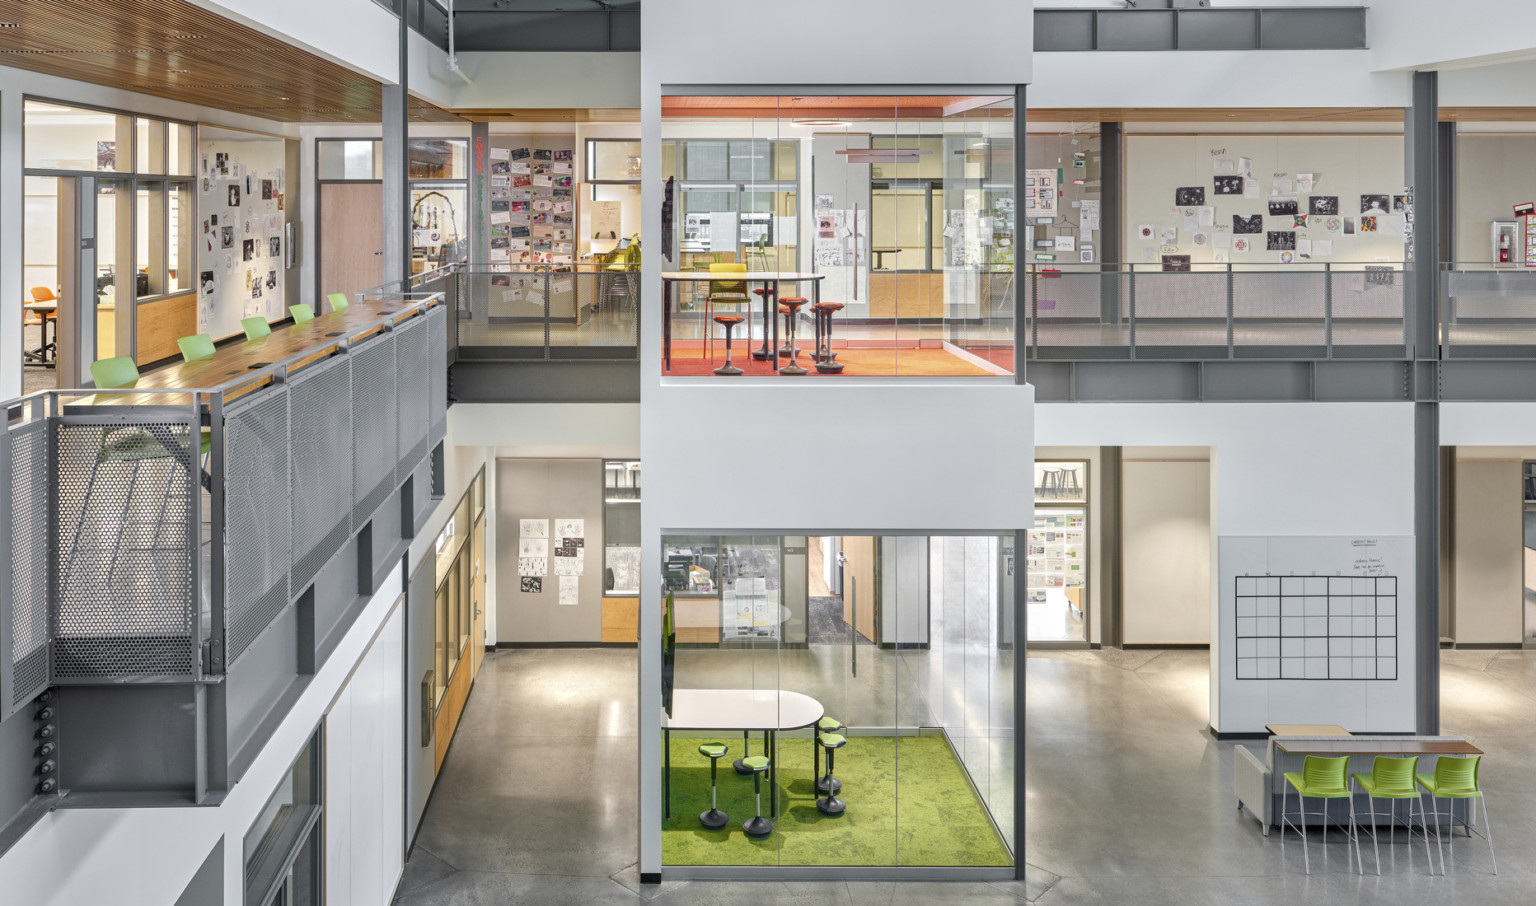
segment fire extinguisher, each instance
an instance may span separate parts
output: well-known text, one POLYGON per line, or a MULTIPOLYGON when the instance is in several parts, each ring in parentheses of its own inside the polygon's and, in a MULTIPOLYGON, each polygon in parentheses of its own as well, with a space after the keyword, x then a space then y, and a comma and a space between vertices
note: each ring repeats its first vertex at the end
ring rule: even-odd
POLYGON ((1498 256, 1498 262, 1501 264, 1507 264, 1512 263, 1512 252, 1510 234, 1506 231, 1501 231, 1499 235, 1498 256))

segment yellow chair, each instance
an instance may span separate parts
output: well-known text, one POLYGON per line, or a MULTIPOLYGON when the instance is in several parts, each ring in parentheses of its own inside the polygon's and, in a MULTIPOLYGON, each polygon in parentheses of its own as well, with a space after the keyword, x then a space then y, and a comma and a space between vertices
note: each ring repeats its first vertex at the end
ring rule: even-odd
MULTIPOLYGON (((708 329, 709 322, 715 319, 712 314, 715 305, 731 305, 736 306, 749 305, 752 300, 747 291, 747 284, 744 280, 714 280, 710 282, 705 308, 705 323, 708 339, 708 358, 713 362, 713 332, 708 329)), ((744 263, 732 262, 717 262, 709 265, 710 274, 747 274, 747 268, 744 263)), ((730 324, 721 323, 726 327, 728 336, 732 325, 745 321, 747 325, 747 340, 750 347, 750 307, 747 315, 734 315, 730 324)))

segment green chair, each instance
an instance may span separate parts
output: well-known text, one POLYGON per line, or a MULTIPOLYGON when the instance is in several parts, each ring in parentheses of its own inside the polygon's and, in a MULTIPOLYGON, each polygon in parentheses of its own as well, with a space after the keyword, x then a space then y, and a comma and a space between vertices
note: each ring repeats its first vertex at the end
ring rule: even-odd
POLYGON ((1303 838, 1303 849, 1306 872, 1310 875, 1310 864, 1307 842, 1305 798, 1324 799, 1321 813, 1326 844, 1326 832, 1328 821, 1327 800, 1344 799, 1349 801, 1350 825, 1347 831, 1350 841, 1356 847, 1357 865, 1360 860, 1354 822, 1353 799, 1348 784, 1348 756, 1329 758, 1307 755, 1301 773, 1287 772, 1283 775, 1287 785, 1282 788, 1281 818, 1283 830, 1288 825, 1300 832, 1303 838), (1286 809, 1288 794, 1294 788, 1299 798, 1298 810, 1299 824, 1291 821, 1286 809))
POLYGON ((311 306, 304 304, 297 304, 289 306, 289 311, 295 324, 301 324, 314 320, 315 314, 311 306))
POLYGON ((244 318, 241 322, 248 340, 255 340, 265 338, 271 334, 270 325, 264 317, 260 316, 244 318))
MULTIPOLYGON (((834 752, 847 744, 847 738, 843 735, 835 733, 819 733, 818 740, 820 747, 826 750, 827 775, 824 779, 826 795, 816 800, 817 810, 830 817, 836 817, 845 813, 846 803, 835 795, 836 790, 841 789, 841 783, 834 778, 834 752)), ((818 790, 822 788, 822 781, 817 781, 818 790)))
POLYGON ((821 746, 819 736, 829 733, 846 735, 847 727, 834 717, 824 716, 816 724, 812 735, 813 749, 813 773, 817 792, 832 794, 841 789, 841 782, 830 776, 830 765, 827 775, 821 776, 820 760, 821 746))
POLYGON ((710 759, 711 777, 711 808, 700 814, 699 821, 707 828, 717 830, 724 827, 729 821, 729 816, 718 808, 717 768, 719 759, 728 753, 728 747, 719 742, 708 742, 699 746, 698 751, 710 759))
POLYGON ((1412 821, 1412 802, 1418 802, 1421 825, 1424 835, 1427 861, 1433 874, 1433 865, 1428 846, 1429 840, 1428 827, 1422 800, 1416 781, 1417 756, 1399 758, 1395 757, 1375 756, 1370 774, 1358 773, 1351 775, 1352 781, 1367 793, 1371 811, 1371 832, 1377 867, 1377 875, 1381 874, 1375 805, 1377 799, 1384 799, 1391 803, 1391 825, 1395 836, 1396 801, 1410 800, 1409 820, 1412 821))
POLYGON ((208 334, 197 334, 177 339, 184 362, 188 362, 213 356, 216 350, 215 345, 208 334))
POLYGON ((346 310, 349 305, 348 299, 346 293, 332 293, 327 296, 327 300, 331 308, 331 312, 341 312, 346 310))
POLYGON ((756 797, 756 815, 743 823, 743 830, 747 835, 755 837, 765 837, 773 832, 773 823, 761 815, 761 784, 762 776, 768 769, 770 765, 770 759, 766 756, 760 755, 748 757, 744 760, 754 777, 754 786, 756 797))
POLYGON ((119 356, 91 362, 89 368, 93 381, 98 389, 116 389, 126 387, 136 382, 140 375, 135 363, 130 356, 119 356))
MULTIPOLYGON (((1480 787, 1479 775, 1481 754, 1467 757, 1439 756, 1433 774, 1416 773, 1417 785, 1430 794, 1437 818, 1437 841, 1440 818, 1438 799, 1467 800, 1469 808, 1468 816, 1460 821, 1469 836, 1477 832, 1471 821, 1478 803, 1482 804, 1482 835, 1488 842, 1493 872, 1497 876, 1497 868, 1486 810, 1486 800, 1480 787)), ((1452 801, 1450 817, 1453 832, 1457 820, 1452 801)), ((1450 834, 1452 854, 1455 834, 1450 834)), ((1445 870, 1442 851, 1442 875, 1445 870)))

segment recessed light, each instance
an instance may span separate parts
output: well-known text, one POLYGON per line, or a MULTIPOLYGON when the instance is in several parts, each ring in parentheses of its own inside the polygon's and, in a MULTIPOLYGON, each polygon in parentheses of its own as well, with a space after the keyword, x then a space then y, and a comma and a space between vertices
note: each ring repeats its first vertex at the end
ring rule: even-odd
POLYGON ((290 101, 293 99, 290 97, 282 96, 284 97, 279 97, 278 100, 283 101, 290 101))
POLYGON ((188 74, 191 70, 183 69, 173 69, 168 71, 171 74, 188 74))
POLYGON ((0 22, 0 28, 19 28, 21 24, 14 22, 0 22))

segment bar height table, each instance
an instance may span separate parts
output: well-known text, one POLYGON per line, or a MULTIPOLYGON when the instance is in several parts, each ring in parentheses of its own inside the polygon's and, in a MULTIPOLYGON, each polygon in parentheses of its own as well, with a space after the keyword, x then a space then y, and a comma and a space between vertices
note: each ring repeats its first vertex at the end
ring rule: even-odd
POLYGON ((777 735, 779 731, 812 727, 826 714, 820 702, 804 694, 780 690, 727 689, 723 690, 678 689, 673 692, 670 716, 663 714, 665 771, 664 780, 665 814, 670 817, 670 733, 675 730, 710 730, 717 731, 764 732, 769 755, 770 817, 777 817, 778 796, 777 775, 778 760, 777 735))
MULTIPOLYGON (((715 282, 760 283, 769 291, 763 294, 764 346, 758 352, 760 358, 773 360, 775 373, 779 370, 777 350, 779 346, 778 320, 773 309, 779 294, 779 283, 812 282, 812 306, 820 301, 819 288, 826 275, 822 274, 799 272, 736 272, 675 271, 662 273, 664 319, 664 370, 670 371, 671 357, 671 330, 673 306, 673 285, 682 282, 705 283, 715 282), (769 330, 773 338, 769 346, 769 330)), ((710 330, 707 323, 704 330, 710 330)))

